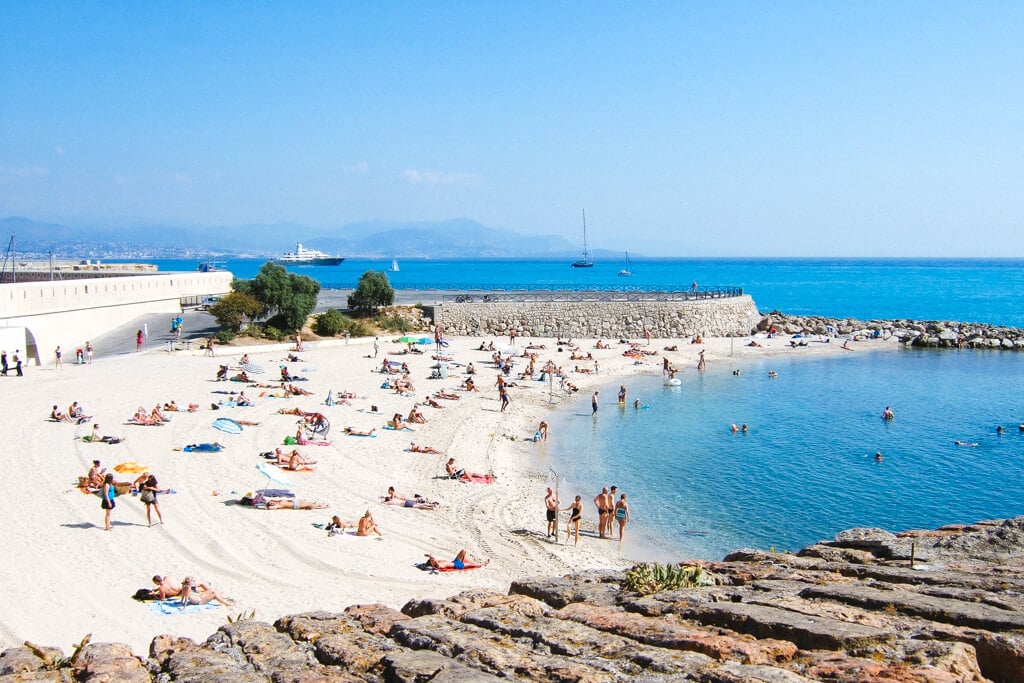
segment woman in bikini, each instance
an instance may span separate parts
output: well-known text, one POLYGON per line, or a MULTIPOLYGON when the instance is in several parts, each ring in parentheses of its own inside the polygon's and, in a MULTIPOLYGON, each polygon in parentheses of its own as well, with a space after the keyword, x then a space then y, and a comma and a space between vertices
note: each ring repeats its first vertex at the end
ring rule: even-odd
POLYGON ((427 554, 427 563, 433 568, 439 570, 466 570, 480 568, 489 565, 489 559, 482 563, 478 563, 467 560, 466 550, 462 549, 450 563, 442 560, 437 560, 434 556, 427 554))
POLYGON ((577 495, 574 501, 571 505, 563 509, 571 511, 570 517, 567 524, 567 539, 575 532, 575 544, 578 545, 579 535, 579 531, 581 520, 583 506, 581 500, 581 496, 577 495))

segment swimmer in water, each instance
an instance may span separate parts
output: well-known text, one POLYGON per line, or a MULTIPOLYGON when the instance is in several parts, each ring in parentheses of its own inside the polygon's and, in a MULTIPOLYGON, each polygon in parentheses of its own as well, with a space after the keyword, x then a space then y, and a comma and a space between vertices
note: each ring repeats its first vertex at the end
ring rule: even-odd
POLYGON ((639 399, 635 399, 633 406, 635 410, 639 410, 640 409, 642 404, 641 403, 639 399))
POLYGON ((873 459, 877 462, 879 462, 883 461, 883 457, 881 453, 877 451, 873 459))
POLYGON ((1001 425, 997 425, 996 429, 996 433, 1000 435, 1004 433, 1004 429, 1001 425))
POLYGON ((978 447, 979 444, 975 442, 966 442, 958 440, 954 442, 956 446, 967 447, 978 447))
POLYGON ((731 430, 734 434, 735 433, 739 431, 739 427, 735 424, 732 424, 731 426, 731 430))
POLYGON ((883 420, 889 421, 893 420, 895 416, 893 410, 892 412, 891 407, 887 406, 883 412, 882 415, 883 420))

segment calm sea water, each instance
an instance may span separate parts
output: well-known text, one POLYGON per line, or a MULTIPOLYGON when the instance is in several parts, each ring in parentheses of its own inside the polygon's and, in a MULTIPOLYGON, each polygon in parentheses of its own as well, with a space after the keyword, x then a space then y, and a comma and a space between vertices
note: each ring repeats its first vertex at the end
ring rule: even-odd
MULTIPOLYGON (((857 318, 863 320, 904 318, 989 323, 1024 327, 1024 259, 989 260, 911 259, 633 259, 633 277, 617 277, 622 262, 600 261, 591 269, 571 269, 567 260, 402 260, 398 273, 387 273, 395 288, 426 285, 448 288, 500 287, 507 284, 558 287, 642 285, 685 289, 695 280, 702 286, 739 286, 751 295, 760 310, 857 318)), ((350 259, 335 267, 298 267, 291 270, 341 288, 353 288, 364 271, 389 269, 391 261, 350 259)), ((254 277, 264 260, 228 260, 227 266, 238 278, 254 277)), ((155 260, 161 270, 195 270, 195 260, 155 260)))
POLYGON ((1024 353, 904 350, 815 359, 779 358, 738 363, 718 362, 703 375, 690 368, 681 374, 682 386, 666 388, 658 377, 629 382, 628 406, 611 404, 619 386, 610 386, 600 393, 609 397, 594 420, 587 396, 552 422, 551 465, 566 478, 562 499, 580 492, 589 503, 603 485, 615 484, 630 497, 633 517, 648 549, 659 546, 681 556, 717 559, 736 547, 796 549, 855 526, 876 526, 896 530, 1024 514, 1024 434, 1017 429, 1024 420, 1024 353), (879 417, 886 406, 892 406, 897 418, 888 424, 879 417), (748 434, 731 432, 732 423, 750 425, 748 434), (641 398, 650 408, 634 411, 632 399, 641 398), (1008 429, 1002 436, 995 433, 997 423, 1008 429), (975 447, 956 446, 957 441, 979 444, 975 447), (883 462, 873 460, 877 450, 883 454, 883 462))

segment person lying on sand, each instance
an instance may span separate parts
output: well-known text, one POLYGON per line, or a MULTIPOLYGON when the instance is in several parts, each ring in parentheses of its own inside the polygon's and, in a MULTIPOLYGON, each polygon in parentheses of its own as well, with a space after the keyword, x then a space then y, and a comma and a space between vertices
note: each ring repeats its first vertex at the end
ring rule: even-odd
POLYGON ((246 382, 246 383, 250 381, 250 378, 244 370, 239 373, 232 377, 231 376, 231 381, 242 382, 246 382))
POLYGON ((290 453, 286 453, 279 447, 275 449, 275 463, 282 468, 297 471, 305 469, 310 471, 317 462, 316 460, 310 460, 305 458, 299 453, 297 449, 293 449, 290 453))
POLYGON ((173 582, 166 576, 154 575, 152 578, 153 583, 156 584, 156 588, 152 589, 151 593, 154 599, 164 600, 170 597, 176 597, 181 594, 182 586, 173 582))
POLYGON ((463 383, 461 388, 468 392, 478 392, 479 390, 476 385, 472 377, 468 377, 463 383))
POLYGON ((416 509, 436 510, 439 504, 436 502, 430 501, 424 497, 416 494, 412 497, 407 497, 396 494, 393 486, 388 488, 387 496, 382 497, 382 503, 384 504, 416 509))
POLYGON ((146 411, 144 407, 140 406, 129 421, 136 424, 145 425, 151 425, 160 424, 146 411))
POLYGON ((425 446, 417 445, 415 442, 411 442, 408 451, 417 453, 440 454, 444 454, 443 452, 436 449, 431 446, 425 446))
POLYGON ((437 398, 448 400, 459 400, 462 398, 456 394, 447 391, 442 389, 434 393, 437 398))
POLYGON ((495 479, 494 475, 469 472, 462 468, 456 467, 454 458, 449 458, 446 464, 446 471, 449 478, 465 482, 476 481, 489 483, 495 479))
POLYGON ((294 499, 270 499, 266 501, 266 509, 271 510, 281 509, 290 510, 326 509, 329 505, 316 501, 309 501, 294 499))
POLYGON ((330 523, 326 525, 325 530, 330 537, 341 533, 347 528, 355 526, 353 523, 343 521, 337 516, 333 516, 330 523))
POLYGON ((474 562, 467 560, 466 550, 462 549, 451 562, 440 560, 429 554, 426 555, 428 564, 433 568, 439 570, 466 570, 479 568, 489 565, 489 559, 481 563, 474 562))
POLYGON ((190 605, 202 605, 214 601, 219 603, 224 606, 233 606, 234 600, 221 596, 207 583, 195 580, 191 577, 185 577, 182 582, 180 594, 181 602, 181 610, 190 605))
POLYGON ((427 405, 436 409, 442 409, 445 407, 439 403, 432 397, 427 397, 424 401, 424 405, 427 405))
POLYGON ((282 383, 282 387, 289 395, 296 396, 303 396, 312 395, 312 391, 305 390, 292 384, 288 384, 282 383))
POLYGON ((367 510, 357 523, 357 536, 369 536, 374 533, 381 537, 383 535, 373 519, 369 510, 367 510))
POLYGON ((351 427, 345 427, 344 432, 349 435, 369 437, 375 435, 375 428, 368 431, 363 431, 357 430, 351 427))

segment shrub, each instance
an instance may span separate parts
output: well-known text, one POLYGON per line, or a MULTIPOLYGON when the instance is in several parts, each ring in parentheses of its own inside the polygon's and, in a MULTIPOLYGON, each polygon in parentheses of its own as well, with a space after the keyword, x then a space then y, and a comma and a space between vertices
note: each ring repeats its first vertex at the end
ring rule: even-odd
POLYGON ((322 336, 334 337, 345 331, 345 319, 343 315, 335 309, 331 309, 314 317, 315 321, 313 325, 313 330, 317 335, 322 336))
POLYGON ((398 315, 379 315, 374 318, 374 323, 380 328, 385 331, 408 332, 415 328, 409 321, 398 315))
POLYGON ((271 325, 265 325, 262 330, 263 335, 268 339, 274 341, 282 341, 289 337, 289 335, 280 329, 271 325))
POLYGON ((701 567, 694 565, 647 563, 639 563, 626 572, 625 588, 646 595, 666 590, 714 585, 714 579, 701 567))
POLYGON ((215 340, 219 343, 224 344, 230 343, 236 336, 235 332, 229 329, 222 329, 217 331, 214 335, 215 340))
POLYGON ((307 276, 288 273, 285 268, 272 262, 267 262, 253 280, 234 280, 231 286, 237 292, 251 295, 260 305, 260 316, 271 314, 281 318, 279 325, 282 329, 299 329, 315 308, 321 285, 307 276))

